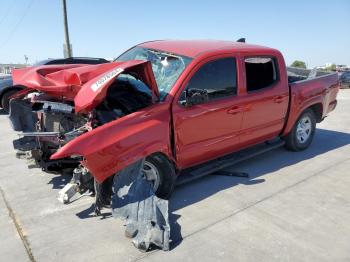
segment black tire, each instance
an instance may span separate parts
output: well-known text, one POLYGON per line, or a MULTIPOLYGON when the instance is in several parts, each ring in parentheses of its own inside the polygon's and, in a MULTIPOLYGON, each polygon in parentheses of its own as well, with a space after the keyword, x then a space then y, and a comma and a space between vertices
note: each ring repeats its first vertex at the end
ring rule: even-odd
POLYGON ((174 189, 176 181, 176 173, 173 165, 164 155, 160 154, 153 154, 145 159, 145 162, 151 163, 157 170, 158 176, 159 174, 159 184, 156 190, 155 194, 160 198, 165 199, 169 199, 174 189))
POLYGON ((1 99, 1 106, 6 113, 9 113, 9 102, 10 102, 9 98, 20 90, 16 89, 12 89, 7 91, 3 94, 3 95, 1 99))
POLYGON ((285 146, 288 150, 295 151, 300 151, 304 150, 309 147, 313 139, 315 133, 316 127, 316 118, 314 112, 310 109, 306 109, 300 116, 294 125, 294 126, 290 133, 284 138, 286 143, 285 146), (311 129, 308 134, 307 139, 302 140, 298 134, 298 125, 302 123, 301 122, 306 120, 310 120, 311 129))

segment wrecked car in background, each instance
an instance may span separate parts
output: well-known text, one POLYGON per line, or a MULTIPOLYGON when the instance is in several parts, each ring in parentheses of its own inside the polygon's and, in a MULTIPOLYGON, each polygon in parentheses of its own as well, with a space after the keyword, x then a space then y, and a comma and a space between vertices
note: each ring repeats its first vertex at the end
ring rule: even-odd
MULTIPOLYGON (((275 49, 243 43, 219 41, 168 41, 145 42, 128 50, 112 63, 97 65, 75 65, 45 66, 15 70, 13 76, 15 84, 26 86, 10 103, 10 117, 14 130, 20 132, 21 137, 13 143, 19 154, 32 158, 36 165, 47 171, 64 171, 73 172, 73 179, 82 189, 96 190, 96 203, 100 207, 109 205, 115 193, 112 185, 118 182, 115 175, 141 160, 143 178, 151 183, 152 189, 161 200, 169 198, 176 184, 184 177, 199 177, 236 162, 237 156, 231 157, 236 152, 266 142, 269 149, 284 145, 290 150, 297 151, 306 149, 310 144, 314 135, 316 123, 322 121, 328 113, 336 107, 336 96, 339 88, 337 75, 286 68, 282 54, 275 49)), ((246 157, 257 153, 246 153, 246 157)))

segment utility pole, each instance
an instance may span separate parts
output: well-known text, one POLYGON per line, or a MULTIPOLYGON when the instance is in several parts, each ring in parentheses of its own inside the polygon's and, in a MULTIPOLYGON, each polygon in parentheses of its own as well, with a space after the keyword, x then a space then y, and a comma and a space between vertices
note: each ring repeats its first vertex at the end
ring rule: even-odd
POLYGON ((65 57, 72 57, 72 53, 69 36, 68 23, 67 13, 66 0, 62 0, 63 10, 64 23, 65 39, 65 46, 64 53, 65 57))

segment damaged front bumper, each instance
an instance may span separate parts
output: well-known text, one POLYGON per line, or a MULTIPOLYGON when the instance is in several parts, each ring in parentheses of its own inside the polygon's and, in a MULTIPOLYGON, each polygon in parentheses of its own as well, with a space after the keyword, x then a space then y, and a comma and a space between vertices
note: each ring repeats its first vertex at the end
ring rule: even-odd
POLYGON ((50 156, 56 152, 61 147, 69 141, 87 131, 85 126, 86 120, 73 114, 74 107, 62 103, 46 101, 40 101, 32 102, 28 99, 12 99, 10 102, 10 111, 9 118, 13 129, 18 132, 19 138, 13 141, 13 145, 18 157, 23 158, 32 159, 30 167, 37 167, 41 168, 45 171, 59 171, 66 168, 75 168, 79 163, 78 159, 69 158, 57 160, 50 160, 50 156))

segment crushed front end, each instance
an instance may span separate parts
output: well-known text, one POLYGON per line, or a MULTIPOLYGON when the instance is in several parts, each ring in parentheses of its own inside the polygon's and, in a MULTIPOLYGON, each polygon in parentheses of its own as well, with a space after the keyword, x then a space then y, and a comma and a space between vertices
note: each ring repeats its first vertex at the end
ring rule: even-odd
POLYGON ((49 158, 71 141, 85 133, 150 105, 154 102, 156 86, 154 78, 150 73, 151 67, 148 61, 136 61, 119 62, 97 65, 68 65, 35 67, 15 70, 13 74, 14 83, 27 87, 10 101, 10 119, 13 129, 19 133, 20 138, 14 141, 14 147, 17 151, 18 156, 29 158, 33 160, 31 166, 39 167, 46 171, 59 172, 76 168, 81 163, 82 157, 73 154, 53 160, 49 158))
POLYGON ((128 228, 140 228, 144 230, 138 234, 132 232, 135 246, 141 249, 148 250, 153 244, 167 251, 169 243, 168 201, 162 199, 158 199, 150 182, 143 173, 143 159, 154 152, 168 150, 169 140, 169 108, 165 105, 155 105, 159 95, 150 62, 136 60, 93 66, 67 68, 47 67, 25 70, 18 76, 14 75, 14 80, 28 87, 10 101, 10 122, 20 138, 12 141, 18 157, 29 159, 32 167, 38 167, 48 172, 72 174, 72 180, 59 193, 58 199, 65 204, 75 200, 77 193, 83 194, 87 193, 95 195, 95 215, 101 215, 100 208, 113 206, 117 217, 127 219, 128 228), (140 188, 145 190, 131 191, 124 196, 138 196, 137 200, 145 205, 124 206, 123 198, 117 198, 119 189, 124 192, 120 185, 126 182, 130 188, 140 188))
POLYGON ((17 152, 18 157, 24 156, 28 159, 33 159, 31 166, 40 167, 45 171, 58 172, 74 168, 79 164, 79 160, 73 157, 66 159, 54 160, 50 160, 50 156, 72 139, 92 129, 90 115, 80 115, 74 114, 74 106, 68 103, 59 102, 54 100, 48 101, 48 97, 43 94, 37 93, 30 93, 23 98, 12 99, 10 103, 10 114, 9 116, 13 129, 18 132, 20 138, 13 141, 13 145, 17 152))

